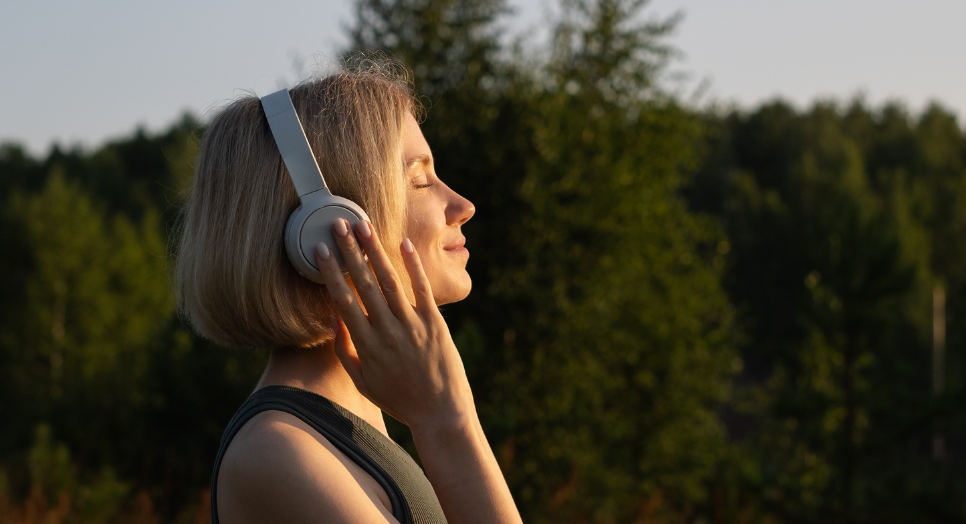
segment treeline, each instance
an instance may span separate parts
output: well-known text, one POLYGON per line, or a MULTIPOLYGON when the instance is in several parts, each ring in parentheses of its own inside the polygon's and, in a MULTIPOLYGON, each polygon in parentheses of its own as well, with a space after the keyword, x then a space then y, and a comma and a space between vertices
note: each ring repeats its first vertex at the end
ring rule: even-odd
MULTIPOLYGON (((0 265, 0 418, 0 522, 153 522, 152 515, 173 516, 200 504, 212 461, 211 452, 238 399, 248 394, 268 355, 264 351, 219 349, 193 336, 176 318, 168 258, 168 234, 187 180, 191 177, 191 159, 197 143, 198 124, 187 119, 160 136, 147 136, 144 131, 92 151, 54 149, 40 162, 11 143, 0 147, 3 203, 0 230, 3 253, 0 265)), ((187 514, 205 515, 204 508, 193 508, 187 514)))
MULTIPOLYGON (((567 2, 542 51, 508 43, 499 30, 505 6, 498 0, 358 0, 351 47, 387 50, 410 66, 428 112, 423 126, 442 178, 476 204, 477 214, 465 227, 475 288, 469 299, 444 310, 466 363, 485 428, 527 522, 945 522, 966 519, 966 409, 966 136, 952 113, 936 105, 915 116, 896 104, 873 108, 863 101, 821 103, 803 111, 778 101, 754 109, 700 110, 682 105, 654 84, 670 53, 664 42, 676 21, 650 21, 642 1, 567 2), (935 335, 944 335, 938 379, 933 370, 935 335)), ((211 466, 222 428, 256 382, 267 357, 266 350, 217 347, 194 336, 178 321, 170 280, 170 236, 189 181, 202 125, 188 117, 160 135, 141 132, 92 150, 54 148, 45 158, 33 158, 13 143, 0 146, 0 242, 0 511, 2 522, 205 522, 211 466)), ((390 424, 394 438, 412 448, 405 426, 390 424)))

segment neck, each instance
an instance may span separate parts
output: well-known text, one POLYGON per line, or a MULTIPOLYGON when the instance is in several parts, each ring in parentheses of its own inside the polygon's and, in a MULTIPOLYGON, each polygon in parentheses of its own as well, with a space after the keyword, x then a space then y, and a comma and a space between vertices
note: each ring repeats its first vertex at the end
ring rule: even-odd
POLYGON ((334 352, 334 343, 330 342, 321 346, 295 349, 289 348, 272 350, 267 367, 255 389, 273 385, 283 385, 307 390, 325 397, 363 419, 385 435, 387 433, 382 411, 359 392, 334 352))

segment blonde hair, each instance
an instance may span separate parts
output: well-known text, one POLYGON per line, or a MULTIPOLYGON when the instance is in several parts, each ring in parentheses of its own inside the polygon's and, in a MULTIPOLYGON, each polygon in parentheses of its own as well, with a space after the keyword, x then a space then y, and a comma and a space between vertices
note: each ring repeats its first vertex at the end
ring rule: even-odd
MULTIPOLYGON (((181 315, 203 336, 224 345, 264 347, 300 347, 322 344, 333 337, 329 319, 336 311, 327 289, 298 275, 284 252, 283 236, 288 217, 300 202, 273 138, 259 99, 251 95, 233 101, 215 115, 202 138, 192 190, 182 213, 181 235, 176 254, 175 284, 181 315)), ((399 274, 405 275, 396 246, 402 241, 405 185, 402 154, 402 131, 406 116, 417 112, 418 106, 412 90, 408 71, 394 62, 357 60, 356 64, 330 76, 309 80, 290 89, 291 98, 330 191, 358 203, 368 214, 399 274)))

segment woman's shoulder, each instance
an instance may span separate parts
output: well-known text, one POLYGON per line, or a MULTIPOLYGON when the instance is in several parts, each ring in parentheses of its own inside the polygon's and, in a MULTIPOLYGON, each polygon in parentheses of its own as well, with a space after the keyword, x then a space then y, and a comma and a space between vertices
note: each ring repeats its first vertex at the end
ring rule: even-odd
POLYGON ((238 431, 225 453, 218 473, 217 494, 219 523, 224 524, 244 524, 266 522, 317 522, 320 515, 326 515, 326 522, 396 522, 392 515, 389 499, 384 490, 375 480, 321 435, 296 416, 280 411, 264 411, 254 416, 238 431))

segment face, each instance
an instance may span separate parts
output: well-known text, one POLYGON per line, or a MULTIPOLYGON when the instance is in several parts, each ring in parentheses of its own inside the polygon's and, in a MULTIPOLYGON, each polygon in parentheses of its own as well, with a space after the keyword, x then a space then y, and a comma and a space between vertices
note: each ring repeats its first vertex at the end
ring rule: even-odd
POLYGON ((456 193, 442 182, 435 172, 431 151, 416 121, 411 115, 407 115, 403 136, 403 151, 407 182, 406 196, 407 210, 405 235, 410 239, 419 255, 430 283, 438 305, 459 301, 467 296, 471 288, 471 280, 465 269, 470 254, 464 245, 465 239, 461 232, 461 226, 473 216, 475 209, 472 203, 456 193))

